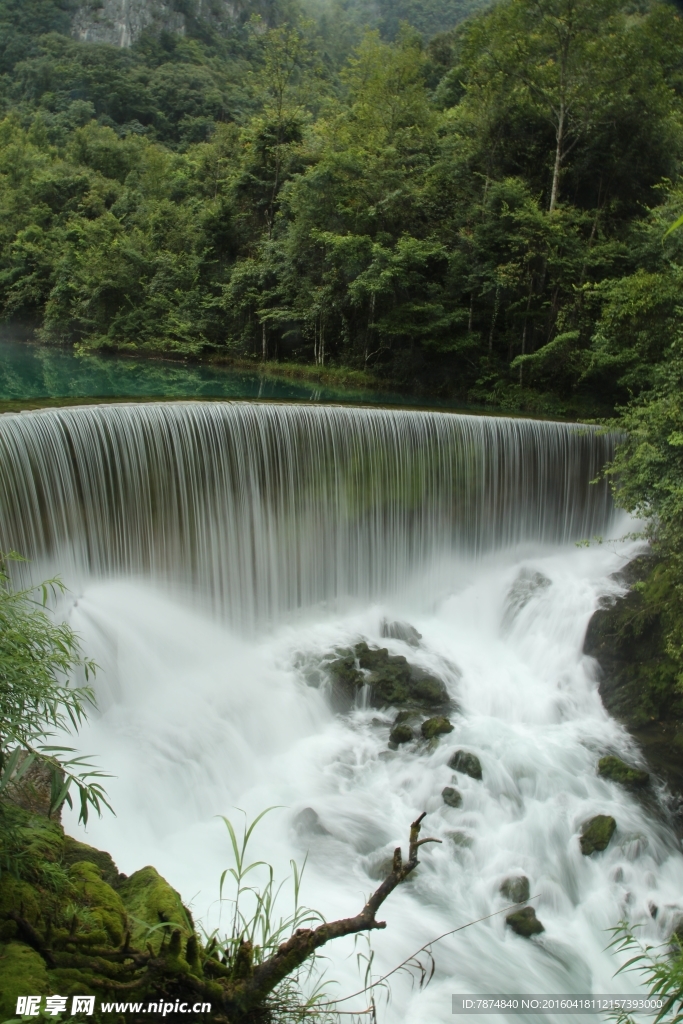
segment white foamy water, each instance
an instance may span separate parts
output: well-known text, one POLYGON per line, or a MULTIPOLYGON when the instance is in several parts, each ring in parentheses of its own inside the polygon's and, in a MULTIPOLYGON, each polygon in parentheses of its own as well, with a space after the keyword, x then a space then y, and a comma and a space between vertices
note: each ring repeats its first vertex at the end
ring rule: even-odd
MULTIPOLYGON (((547 930, 532 942, 513 935, 500 914, 436 945, 437 974, 425 992, 414 991, 404 976, 393 979, 393 997, 380 1019, 414 1024, 452 1020, 450 995, 467 992, 637 992, 634 974, 612 978, 620 962, 608 951, 609 929, 624 917, 640 925, 643 938, 662 941, 681 905, 683 859, 671 834, 627 792, 596 776, 597 759, 607 751, 633 757, 632 741, 604 711, 597 692, 594 663, 581 654, 585 627, 601 596, 619 589, 609 576, 623 565, 629 546, 610 544, 587 550, 563 547, 529 558, 502 554, 478 564, 453 562, 440 574, 451 586, 432 603, 366 606, 343 617, 319 611, 264 636, 246 639, 139 584, 112 581, 85 588, 69 618, 102 668, 97 683, 101 712, 79 741, 117 776, 108 787, 119 817, 92 821, 86 841, 111 851, 125 873, 151 862, 177 887, 209 929, 219 923, 218 878, 230 861, 226 830, 216 814, 240 820, 239 808, 251 818, 266 807, 278 805, 254 836, 253 857, 272 863, 281 879, 308 853, 302 899, 330 919, 356 913, 377 882, 370 876, 397 844, 405 848, 409 823, 425 809, 424 833, 444 840, 423 850, 418 876, 391 896, 382 913, 388 930, 374 933, 375 971, 384 974, 427 940, 506 906, 498 887, 508 875, 528 875, 537 914, 547 930), (431 749, 422 744, 387 752, 388 725, 378 724, 379 712, 360 709, 345 717, 333 715, 320 690, 307 684, 305 670, 334 648, 362 638, 405 656, 445 679, 461 711, 451 716, 456 730, 431 749), (599 812, 615 815, 619 829, 605 853, 582 857, 578 837, 581 823, 599 812), (519 575, 540 572, 550 580, 514 617, 505 600, 519 575), (419 650, 380 636, 381 619, 395 615, 411 622, 424 636, 419 650), (447 759, 459 747, 477 753, 484 769, 482 782, 451 772, 447 759), (300 836, 292 826, 297 811, 314 808, 330 835, 300 836), (440 791, 453 780, 465 798, 459 810, 444 806, 440 791), (458 846, 448 833, 463 834, 458 846)), ((336 994, 347 995, 360 987, 351 939, 325 947, 336 994)))

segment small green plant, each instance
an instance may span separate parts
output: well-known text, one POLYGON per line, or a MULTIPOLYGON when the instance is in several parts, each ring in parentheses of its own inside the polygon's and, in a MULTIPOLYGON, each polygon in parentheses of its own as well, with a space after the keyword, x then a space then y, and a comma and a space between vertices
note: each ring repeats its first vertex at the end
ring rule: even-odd
MULTIPOLYGON (((683 1020, 683 948, 676 932, 668 942, 657 947, 641 942, 634 934, 632 926, 624 921, 611 930, 614 937, 609 947, 617 954, 626 953, 630 956, 616 973, 634 970, 642 974, 649 991, 649 998, 661 1000, 663 1005, 654 1019, 654 1024, 681 1024, 683 1020)), ((622 1012, 614 1018, 617 1024, 635 1024, 628 1013, 622 1012)))
POLYGON ((8 568, 8 560, 20 561, 20 557, 14 553, 0 557, 0 799, 15 790, 38 759, 51 771, 49 814, 55 814, 64 803, 73 806, 71 791, 77 791, 80 804, 79 820, 86 823, 91 808, 100 814, 103 807, 111 808, 99 779, 108 777, 83 756, 75 756, 75 749, 51 743, 57 732, 77 731, 87 716, 87 708, 94 705, 94 694, 87 681, 96 669, 94 663, 82 656, 78 638, 68 624, 55 622, 48 611, 48 598, 66 590, 60 579, 55 578, 29 589, 15 589, 8 568), (86 686, 72 686, 69 680, 77 670, 84 671, 86 686))
MULTIPOLYGON (((228 967, 234 981, 239 982, 249 976, 255 967, 263 963, 274 954, 283 941, 298 930, 324 923, 323 915, 300 905, 301 882, 305 864, 300 869, 294 860, 290 861, 292 876, 277 884, 272 866, 263 861, 249 861, 248 848, 255 829, 265 816, 276 808, 264 809, 251 823, 245 821, 240 835, 229 818, 221 817, 228 832, 234 864, 221 873, 219 899, 232 905, 230 933, 222 935, 219 928, 206 936, 206 955, 218 959, 228 967), (288 880, 292 886, 289 914, 279 914, 278 904, 288 880), (267 878, 262 886, 247 883, 247 877, 261 867, 267 878)), ((324 984, 319 972, 319 957, 314 954, 300 969, 287 976, 268 997, 268 1009, 274 1022, 315 1021, 320 1024, 336 1016, 318 1006, 323 998, 324 984)))

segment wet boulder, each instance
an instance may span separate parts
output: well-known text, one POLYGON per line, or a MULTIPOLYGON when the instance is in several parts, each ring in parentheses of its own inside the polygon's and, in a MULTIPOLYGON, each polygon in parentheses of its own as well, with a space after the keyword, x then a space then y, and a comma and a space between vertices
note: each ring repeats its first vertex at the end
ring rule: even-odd
POLYGON ((383 621, 381 625, 380 635, 384 638, 388 638, 400 640, 413 647, 418 647, 422 638, 422 636, 414 627, 407 623, 397 621, 393 622, 383 621))
POLYGON ((417 666, 410 664, 403 655, 390 655, 387 649, 371 647, 363 640, 353 648, 337 652, 337 656, 326 664, 326 668, 332 683, 333 702, 338 709, 351 706, 364 686, 369 686, 369 701, 371 706, 378 709, 394 706, 429 712, 444 711, 451 707, 447 689, 443 682, 417 666))
POLYGON ((332 691, 331 695, 334 708, 340 711, 346 711, 353 705, 359 692, 365 684, 365 678, 358 665, 353 651, 344 651, 336 652, 336 657, 325 665, 330 679, 332 691))
POLYGON ((457 750, 448 761, 448 766, 452 769, 468 776, 478 781, 482 781, 482 769, 480 760, 475 754, 462 750, 457 750))
POLYGON ((300 835, 305 836, 329 836, 331 834, 322 823, 318 814, 312 807, 306 807, 295 816, 293 823, 295 831, 300 835))
POLYGON ((604 815, 598 815, 583 823, 580 840, 581 853, 587 856, 605 850, 609 844, 616 829, 616 821, 612 816, 604 815))
POLYGON ((642 789, 649 783, 649 774, 643 770, 631 767, 618 757, 613 755, 609 755, 601 758, 598 763, 598 774, 602 777, 619 784, 630 790, 642 789))
POLYGON ((537 917, 535 911, 532 907, 526 907, 511 913, 506 916, 506 923, 516 934, 526 938, 530 938, 534 935, 542 933, 546 930, 543 925, 537 917))
POLYGON ((447 734, 453 731, 454 727, 448 718, 441 716, 435 716, 424 721, 421 726, 421 732, 424 739, 430 740, 441 735, 447 734))
POLYGON ((447 786, 442 791, 442 796, 444 803, 448 806, 455 808, 459 808, 462 804, 462 794, 454 787, 447 786))
POLYGON ((515 904, 527 902, 530 896, 530 886, 529 879, 523 875, 507 877, 500 886, 500 892, 502 896, 510 902, 515 904))
POLYGON ((389 741, 390 745, 394 744, 394 748, 414 740, 414 733, 412 727, 408 724, 403 722, 394 724, 390 732, 389 741))
POLYGON ((520 612, 540 593, 546 590, 551 584, 551 580, 540 572, 524 568, 518 575, 506 597, 505 608, 502 625, 504 631, 509 630, 520 612))

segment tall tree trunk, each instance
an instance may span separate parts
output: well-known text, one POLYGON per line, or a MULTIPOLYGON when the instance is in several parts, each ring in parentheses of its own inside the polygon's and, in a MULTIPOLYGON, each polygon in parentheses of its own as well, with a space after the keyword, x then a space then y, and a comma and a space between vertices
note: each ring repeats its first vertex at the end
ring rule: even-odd
POLYGON ((263 362, 267 361, 267 343, 266 324, 264 320, 262 323, 262 358, 263 362))
MULTIPOLYGON (((526 355, 526 344, 528 325, 528 321, 533 291, 533 277, 532 277, 529 284, 529 292, 525 315, 522 339, 521 351, 521 355, 526 355)), ((523 363, 519 370, 519 384, 523 385, 523 363)))
POLYGON ((564 101, 561 101, 560 106, 558 122, 556 132, 556 149, 549 213, 553 213, 557 204, 559 193, 559 189, 565 129, 565 122, 566 114, 564 101))

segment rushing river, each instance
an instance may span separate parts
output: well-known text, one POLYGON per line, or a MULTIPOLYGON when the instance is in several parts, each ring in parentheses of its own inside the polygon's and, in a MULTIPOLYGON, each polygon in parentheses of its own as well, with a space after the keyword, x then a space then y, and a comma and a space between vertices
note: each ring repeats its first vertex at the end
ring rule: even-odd
MULTIPOLYGON (((459 992, 637 992, 636 975, 613 976, 620 962, 607 950, 611 927, 627 917, 648 941, 661 941, 681 912, 683 857, 665 820, 595 772, 598 758, 607 751, 638 758, 625 731, 606 715, 597 693, 595 664, 581 654, 586 625, 602 597, 620 592, 612 576, 634 551, 634 543, 608 539, 623 534, 604 484, 590 484, 612 450, 612 439, 581 427, 444 414, 237 404, 97 407, 0 417, 0 542, 30 555, 35 578, 59 567, 72 591, 64 611, 98 664, 99 711, 78 742, 116 776, 107 786, 118 815, 91 822, 86 841, 109 850, 125 873, 151 862, 170 880, 209 929, 219 924, 218 880, 231 859, 222 813, 237 821, 277 805, 254 835, 253 858, 270 862, 281 879, 308 855, 301 898, 329 919, 357 912, 395 845, 405 845, 409 823, 425 809, 427 833, 444 841, 423 850, 418 875, 391 896, 382 913, 389 927, 373 936, 375 974, 385 973, 430 939, 506 907, 499 886, 508 875, 526 874, 544 932, 530 941, 511 933, 501 913, 445 939, 435 947, 436 975, 424 992, 398 974, 380 1020, 416 1024, 452 1020, 450 996, 459 992), (361 706, 345 716, 333 713, 320 682, 324 657, 361 639, 401 655, 445 681, 459 710, 452 715, 455 730, 439 742, 387 749, 390 716, 361 706), (605 853, 584 858, 578 840, 581 823, 599 812, 615 816, 618 830, 605 853), (440 793, 454 778, 447 759, 460 747, 479 755, 484 779, 457 776, 463 806, 446 807, 440 793), (418 647, 381 636, 384 621, 407 621, 423 635, 418 647), (596 534, 604 540, 587 548, 575 544, 596 534)), ((334 994, 345 995, 361 987, 352 940, 326 947, 334 994)))

